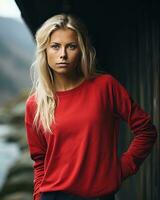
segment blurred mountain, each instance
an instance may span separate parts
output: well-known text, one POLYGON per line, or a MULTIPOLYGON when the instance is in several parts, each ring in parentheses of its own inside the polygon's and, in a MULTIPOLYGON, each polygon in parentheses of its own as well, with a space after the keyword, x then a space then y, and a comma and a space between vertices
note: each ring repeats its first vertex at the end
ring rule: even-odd
POLYGON ((6 18, 0 17, 0 95, 0 106, 2 106, 4 102, 10 100, 18 95, 23 91, 27 89, 31 86, 30 71, 30 67, 34 59, 34 55, 35 47, 34 41, 27 27, 23 22, 15 20, 11 18, 6 18))

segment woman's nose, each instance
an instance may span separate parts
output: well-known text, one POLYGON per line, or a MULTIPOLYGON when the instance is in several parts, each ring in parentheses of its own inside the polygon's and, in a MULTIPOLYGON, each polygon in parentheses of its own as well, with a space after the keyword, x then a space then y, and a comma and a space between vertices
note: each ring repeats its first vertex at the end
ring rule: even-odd
POLYGON ((60 58, 63 59, 67 59, 67 53, 65 48, 62 48, 60 54, 60 58))

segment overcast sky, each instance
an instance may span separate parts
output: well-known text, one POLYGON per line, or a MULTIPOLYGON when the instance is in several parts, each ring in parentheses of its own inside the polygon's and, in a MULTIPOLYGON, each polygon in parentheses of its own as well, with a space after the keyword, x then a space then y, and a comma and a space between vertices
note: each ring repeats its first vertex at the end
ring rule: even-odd
POLYGON ((0 16, 7 17, 15 18, 16 19, 21 20, 20 12, 14 0, 0 0, 0 16))

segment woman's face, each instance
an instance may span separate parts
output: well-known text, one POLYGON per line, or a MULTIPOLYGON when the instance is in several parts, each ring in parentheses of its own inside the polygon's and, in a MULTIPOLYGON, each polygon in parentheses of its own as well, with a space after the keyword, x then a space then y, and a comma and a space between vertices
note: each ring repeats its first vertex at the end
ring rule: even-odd
POLYGON ((66 74, 74 74, 80 62, 81 53, 76 32, 72 30, 67 28, 68 29, 59 29, 53 32, 51 35, 50 41, 48 45, 46 50, 47 56, 48 65, 53 69, 55 75, 66 74))

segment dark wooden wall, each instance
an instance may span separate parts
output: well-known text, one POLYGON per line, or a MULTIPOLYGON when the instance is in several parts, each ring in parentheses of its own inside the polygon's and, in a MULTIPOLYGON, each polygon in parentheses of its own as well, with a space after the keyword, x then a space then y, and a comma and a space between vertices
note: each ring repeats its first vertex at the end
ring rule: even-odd
MULTIPOLYGON (((111 71, 126 87, 131 95, 140 105, 146 112, 150 113, 159 133, 160 129, 160 58, 160 22, 156 10, 158 8, 142 5, 136 9, 131 18, 124 23, 121 27, 115 30, 110 41, 110 47, 111 51, 108 50, 108 56, 107 64, 111 71)), ((160 197, 160 138, 158 134, 158 138, 151 154, 145 161, 136 175, 125 181, 117 195, 117 200, 158 200, 160 197)), ((127 147, 132 137, 131 131, 122 123, 119 142, 120 146, 120 152, 123 152, 127 147)))
MULTIPOLYGON (((70 12, 80 16, 87 25, 94 45, 97 51, 97 55, 99 59, 99 69, 102 69, 114 75, 128 90, 134 100, 138 102, 145 111, 151 114, 153 121, 157 128, 158 132, 160 131, 160 48, 160 16, 159 12, 160 8, 158 1, 116 1, 112 2, 104 1, 82 1, 75 1, 71 0, 65 1, 56 0, 52 1, 39 1, 35 0, 31 2, 27 0, 16 0, 22 12, 22 16, 24 17, 32 32, 34 34, 38 26, 48 17, 59 12, 64 11, 70 12)), ((146 160, 136 175, 130 178, 123 183, 122 187, 116 196, 117 200, 158 200, 160 197, 160 140, 159 135, 157 141, 151 154, 146 160)), ((123 122, 121 128, 119 144, 119 153, 123 152, 127 147, 132 137, 132 135, 123 122)))

